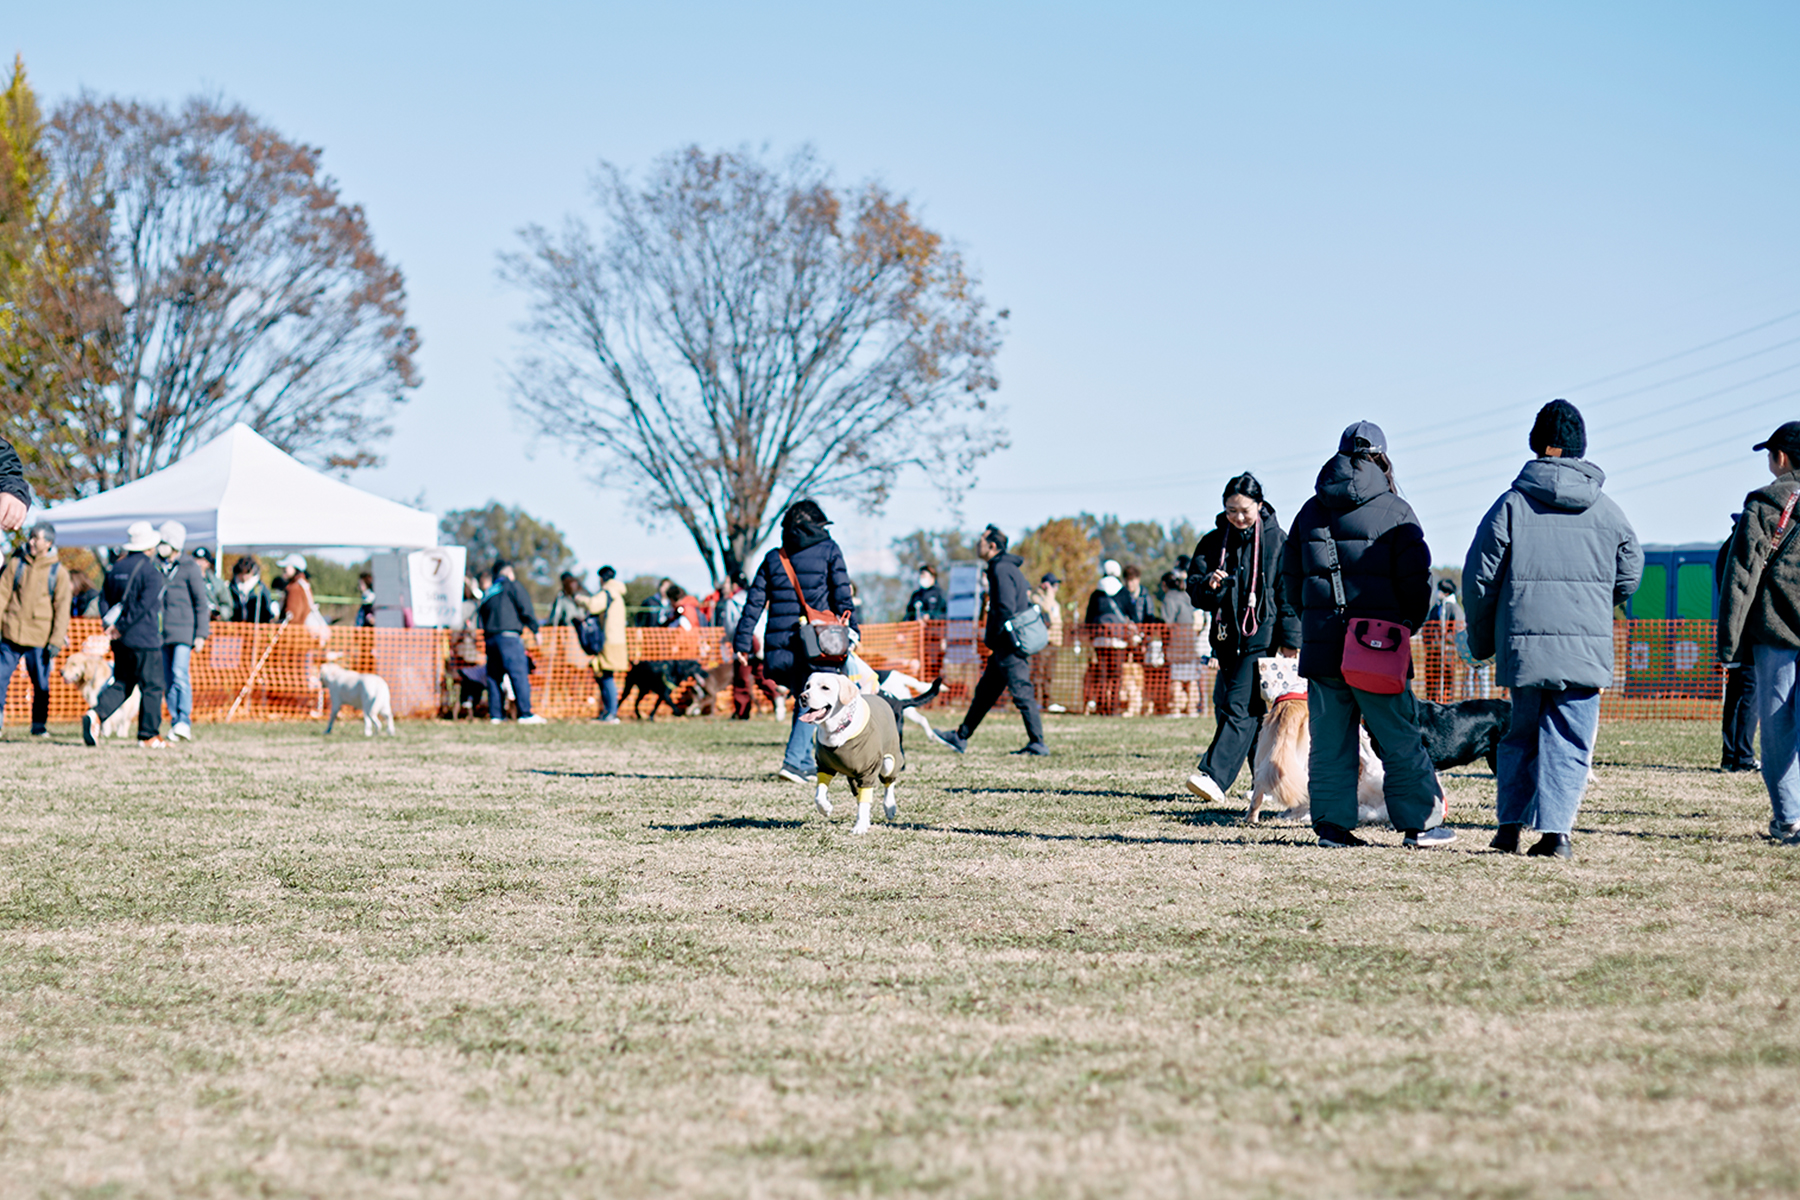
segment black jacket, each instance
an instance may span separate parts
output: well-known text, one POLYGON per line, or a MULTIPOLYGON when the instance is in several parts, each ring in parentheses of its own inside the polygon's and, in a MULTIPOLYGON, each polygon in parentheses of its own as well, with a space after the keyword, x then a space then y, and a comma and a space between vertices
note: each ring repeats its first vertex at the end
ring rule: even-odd
POLYGON ((478 608, 478 617, 482 633, 488 637, 507 632, 518 633, 526 627, 536 634, 539 628, 533 603, 529 595, 516 580, 502 577, 496 580, 483 597, 478 608))
POLYGON ((1274 508, 1264 501, 1260 518, 1261 559, 1250 552, 1257 543, 1258 527, 1238 531, 1220 513, 1215 528, 1202 537, 1192 555, 1187 583, 1188 595, 1196 607, 1213 615, 1211 638, 1216 649, 1238 657, 1261 656, 1273 648, 1297 648, 1301 640, 1300 618, 1291 603, 1284 603, 1281 586, 1283 554, 1288 538, 1277 521, 1274 508), (1254 633, 1243 634, 1254 567, 1256 595, 1254 633), (1207 584, 1211 572, 1223 569, 1227 577, 1217 590, 1207 584))
POLYGON ((178 555, 172 560, 166 579, 163 615, 163 645, 191 645, 210 636, 210 607, 204 572, 198 560, 188 556, 178 555))
MULTIPOLYGON (((765 555, 751 583, 747 600, 732 639, 735 651, 751 655, 755 628, 766 606, 769 615, 763 654, 767 676, 793 690, 804 684, 808 667, 800 648, 798 633, 804 611, 780 561, 780 551, 772 550, 765 555)), ((852 626, 857 625, 850 593, 850 577, 840 548, 823 530, 784 535, 783 544, 807 602, 816 610, 849 615, 852 626)))
POLYGON ((1002 552, 987 562, 988 590, 988 612, 983 642, 991 652, 999 654, 1013 653, 1016 649, 1011 635, 1004 624, 1030 604, 1030 589, 1021 570, 1022 558, 1009 552, 1002 552))
POLYGON ((122 612, 116 626, 121 644, 135 650, 160 650, 163 644, 161 620, 165 579, 150 556, 142 551, 121 555, 108 572, 104 584, 103 601, 109 611, 113 605, 122 605, 122 612))
POLYGON ((30 491, 24 480, 21 459, 9 442, 0 438, 0 493, 10 494, 29 504, 30 498, 30 491))
POLYGON ((904 620, 911 621, 926 619, 944 619, 947 615, 947 600, 941 588, 934 584, 916 589, 908 599, 904 620))
POLYGON ((1282 601, 1297 609, 1301 626, 1299 671, 1306 678, 1337 678, 1340 674, 1345 623, 1336 612, 1331 577, 1329 543, 1335 540, 1345 596, 1345 614, 1395 621, 1416 630, 1426 617, 1431 600, 1430 553, 1411 505, 1390 490, 1384 475, 1375 464, 1339 453, 1325 464, 1316 481, 1315 494, 1297 514, 1283 554, 1282 601))
POLYGON ((234 622, 253 623, 272 623, 278 619, 275 603, 269 589, 258 579, 247 594, 239 590, 234 580, 229 589, 231 605, 230 620, 234 622))

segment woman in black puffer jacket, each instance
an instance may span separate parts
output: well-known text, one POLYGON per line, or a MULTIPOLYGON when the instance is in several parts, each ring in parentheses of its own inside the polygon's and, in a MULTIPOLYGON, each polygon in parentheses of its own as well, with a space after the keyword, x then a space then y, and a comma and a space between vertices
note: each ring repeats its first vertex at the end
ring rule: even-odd
POLYGON ((1424 750, 1411 688, 1391 696, 1353 688, 1342 678, 1342 658, 1347 618, 1374 617, 1416 630, 1427 616, 1430 600, 1430 553, 1414 511, 1397 493, 1382 431, 1370 422, 1359 422, 1343 432, 1338 452, 1320 471, 1313 496, 1296 515, 1283 556, 1283 596, 1298 608, 1301 626, 1299 673, 1307 679, 1310 722, 1309 788, 1313 822, 1321 846, 1363 845, 1350 830, 1356 826, 1360 723, 1366 724, 1382 755, 1386 808, 1409 848, 1454 840, 1450 830, 1420 834, 1437 809, 1438 787, 1433 767, 1424 750), (1342 579, 1343 600, 1341 612, 1333 588, 1333 561, 1342 579))
POLYGON ((1216 527, 1200 540, 1190 561, 1187 589, 1194 606, 1212 615, 1212 639, 1218 671, 1214 689, 1215 735, 1186 784, 1191 792, 1218 803, 1237 778, 1254 744, 1264 707, 1255 662, 1272 650, 1291 655, 1299 640, 1298 622, 1291 609, 1284 611, 1277 598, 1285 537, 1272 506, 1265 502, 1259 481, 1247 472, 1226 482, 1223 494, 1224 511, 1217 518, 1216 527))
MULTIPOLYGON (((842 551, 825 530, 831 523, 815 500, 803 499, 792 504, 782 517, 782 548, 767 552, 753 580, 732 641, 737 656, 746 662, 752 651, 756 627, 766 605, 769 614, 764 641, 764 663, 767 676, 797 695, 810 672, 798 632, 805 612, 781 561, 785 553, 808 603, 815 610, 833 612, 856 624, 849 575, 842 551)), ((814 725, 800 723, 798 703, 779 776, 810 784, 815 780, 814 725)))

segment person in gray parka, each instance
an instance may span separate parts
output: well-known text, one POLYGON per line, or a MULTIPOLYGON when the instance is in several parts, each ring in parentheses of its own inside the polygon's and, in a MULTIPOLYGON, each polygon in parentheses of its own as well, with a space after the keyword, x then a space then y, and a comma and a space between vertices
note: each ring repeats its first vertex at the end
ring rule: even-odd
POLYGON ((1636 592, 1645 561, 1635 532, 1619 507, 1602 493, 1604 471, 1584 459, 1587 431, 1578 409, 1559 398, 1541 408, 1528 438, 1535 457, 1487 512, 1467 554, 1462 577, 1471 654, 1478 660, 1497 657, 1497 682, 1512 689, 1512 723, 1498 750, 1496 850, 1515 853, 1527 822, 1544 836, 1527 852, 1535 856, 1572 857, 1570 835, 1589 772, 1598 722, 1600 689, 1613 681, 1613 609, 1636 592))

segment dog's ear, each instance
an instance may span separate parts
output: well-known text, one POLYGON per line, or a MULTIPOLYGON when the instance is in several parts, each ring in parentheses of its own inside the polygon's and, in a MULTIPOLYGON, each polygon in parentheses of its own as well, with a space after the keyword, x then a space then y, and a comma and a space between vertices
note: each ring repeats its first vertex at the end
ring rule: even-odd
POLYGON ((860 694, 860 690, 853 679, 844 675, 838 675, 836 679, 836 692, 838 704, 842 707, 853 705, 860 694))

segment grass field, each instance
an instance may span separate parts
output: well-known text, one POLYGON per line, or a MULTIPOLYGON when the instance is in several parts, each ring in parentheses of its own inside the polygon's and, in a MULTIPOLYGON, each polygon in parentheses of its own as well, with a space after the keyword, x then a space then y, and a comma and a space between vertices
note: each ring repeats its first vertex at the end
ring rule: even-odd
POLYGON ((1703 723, 1607 725, 1572 864, 1486 853, 1493 783, 1485 771, 1450 775, 1455 848, 1408 855, 1387 830, 1365 851, 1321 851, 1295 826, 1248 827, 1178 791, 1204 722, 1065 719, 1049 725, 1055 758, 1019 760, 1017 720, 997 716, 965 758, 917 744, 897 824, 854 839, 848 815, 820 819, 806 790, 770 779, 781 731, 769 722, 521 728, 410 723, 393 742, 304 726, 200 729, 201 742, 162 755, 8 738, 0 834, 0 1196, 1140 1196, 1783 1196, 1800 1192, 1800 960, 1794 934, 1800 852, 1760 840, 1769 815, 1759 778, 1715 773, 1717 730, 1703 723))

